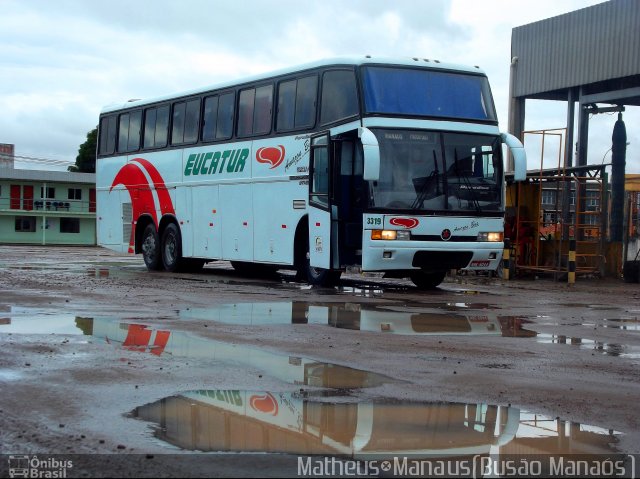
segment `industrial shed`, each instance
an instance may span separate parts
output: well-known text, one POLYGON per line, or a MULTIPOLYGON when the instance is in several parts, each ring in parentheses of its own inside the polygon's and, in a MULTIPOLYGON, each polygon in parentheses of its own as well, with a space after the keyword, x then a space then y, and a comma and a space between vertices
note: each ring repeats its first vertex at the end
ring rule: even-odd
POLYGON ((544 135, 554 135, 563 138, 556 171, 543 170, 541 161, 540 172, 529 172, 528 190, 518 190, 518 197, 514 201, 518 225, 537 226, 535 260, 519 259, 522 269, 557 271, 567 271, 569 239, 577 240, 578 269, 581 259, 587 272, 604 271, 605 264, 611 274, 620 270, 621 242, 626 241, 624 185, 626 148, 626 128, 623 118, 626 106, 640 106, 640 0, 612 0, 603 3, 512 29, 511 49, 509 131, 521 139, 527 133, 542 135, 544 152, 544 135), (587 165, 589 137, 589 119, 591 115, 618 112, 618 118, 612 134, 611 174, 605 174, 605 165, 587 165), (566 127, 560 130, 524 132, 527 99, 567 101, 566 127), (562 214, 550 224, 544 223, 544 199, 554 190, 557 201, 553 208, 562 214), (547 258, 541 252, 545 249, 552 251, 547 258), (596 198, 589 198, 596 190, 600 191, 596 198), (543 229, 548 237, 540 239, 543 229), (552 236, 556 244, 548 241, 552 236), (553 234, 548 233, 552 226, 553 234))

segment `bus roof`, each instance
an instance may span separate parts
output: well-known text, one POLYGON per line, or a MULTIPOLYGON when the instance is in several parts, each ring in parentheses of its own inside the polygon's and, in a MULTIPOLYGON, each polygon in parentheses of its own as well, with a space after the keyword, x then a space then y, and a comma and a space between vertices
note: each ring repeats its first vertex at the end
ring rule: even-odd
POLYGON ((330 58, 260 74, 198 88, 168 95, 141 100, 131 100, 126 102, 107 105, 101 110, 101 114, 117 111, 199 94, 215 90, 220 90, 240 85, 262 81, 272 78, 296 73, 317 68, 332 66, 357 66, 370 64, 379 65, 391 65, 417 67, 428 69, 455 71, 464 73, 485 74, 478 66, 473 67, 462 65, 442 62, 438 60, 423 58, 378 57, 367 55, 365 56, 350 56, 330 58))

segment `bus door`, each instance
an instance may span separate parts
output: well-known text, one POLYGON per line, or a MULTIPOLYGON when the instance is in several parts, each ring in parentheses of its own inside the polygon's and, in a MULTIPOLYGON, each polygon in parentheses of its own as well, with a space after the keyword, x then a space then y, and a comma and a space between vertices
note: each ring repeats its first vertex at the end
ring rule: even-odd
POLYGON ((332 200, 337 207, 338 221, 338 241, 340 266, 355 265, 361 264, 362 252, 363 213, 365 208, 366 194, 366 186, 363 180, 363 156, 361 151, 357 146, 357 136, 345 134, 338 139, 333 139, 335 157, 333 161, 334 169, 334 184, 332 200))
POLYGON ((328 133, 311 137, 309 200, 309 253, 310 265, 315 268, 330 269, 340 267, 337 255, 337 207, 332 202, 333 186, 333 146, 328 133))

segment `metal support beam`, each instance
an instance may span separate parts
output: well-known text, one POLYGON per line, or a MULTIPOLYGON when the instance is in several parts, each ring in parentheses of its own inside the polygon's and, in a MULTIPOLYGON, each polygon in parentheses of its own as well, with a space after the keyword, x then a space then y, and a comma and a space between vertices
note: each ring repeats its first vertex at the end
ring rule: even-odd
POLYGON ((579 112, 578 135, 578 145, 576 166, 586 166, 587 164, 589 128, 589 117, 590 113, 586 107, 587 105, 583 100, 584 97, 583 92, 583 87, 580 88, 579 105, 580 105, 579 112))
POLYGON ((640 98, 640 87, 635 87, 626 89, 616 90, 593 94, 581 95, 580 99, 581 103, 588 104, 602 103, 617 104, 632 104, 640 98), (631 101, 624 101, 629 100, 631 101))

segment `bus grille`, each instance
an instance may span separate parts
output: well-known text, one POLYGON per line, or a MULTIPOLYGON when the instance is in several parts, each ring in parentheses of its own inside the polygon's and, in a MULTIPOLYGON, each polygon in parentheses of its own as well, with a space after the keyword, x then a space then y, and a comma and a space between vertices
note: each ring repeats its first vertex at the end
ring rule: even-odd
POLYGON ((132 216, 132 203, 123 203, 122 206, 123 235, 123 243, 129 244, 131 238, 132 224, 133 219, 132 216))

